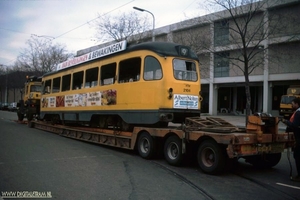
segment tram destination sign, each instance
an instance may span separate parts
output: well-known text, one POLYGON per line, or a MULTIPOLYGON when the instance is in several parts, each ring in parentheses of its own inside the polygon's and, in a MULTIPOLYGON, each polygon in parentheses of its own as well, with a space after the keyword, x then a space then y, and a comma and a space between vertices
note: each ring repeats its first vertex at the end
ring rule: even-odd
POLYGON ((56 69, 57 71, 60 70, 77 65, 86 62, 113 54, 124 50, 126 49, 127 42, 126 43, 126 40, 110 45, 80 56, 73 58, 58 64, 56 69))

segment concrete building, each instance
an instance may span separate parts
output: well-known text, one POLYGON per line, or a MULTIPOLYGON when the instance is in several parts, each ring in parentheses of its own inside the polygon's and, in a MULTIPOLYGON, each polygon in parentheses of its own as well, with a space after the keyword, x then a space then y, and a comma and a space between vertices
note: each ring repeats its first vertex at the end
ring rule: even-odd
MULTIPOLYGON (((245 78, 244 74, 245 54, 251 59, 247 60, 249 66, 247 70, 251 71, 249 78, 250 82, 251 104, 251 112, 263 112, 270 113, 276 116, 278 113, 281 95, 285 94, 287 89, 291 85, 300 85, 300 14, 300 0, 266 0, 250 5, 237 7, 229 11, 227 10, 218 12, 155 29, 155 41, 167 41, 189 45, 198 54, 200 63, 202 94, 203 98, 202 105, 202 113, 208 113, 215 116, 218 112, 230 112, 238 114, 243 114, 245 110, 246 99, 245 94, 245 78), (243 47, 242 39, 245 39, 245 44, 243 47), (240 35, 245 34, 243 38, 240 35)), ((78 52, 78 55, 97 49, 100 46, 96 46, 78 52)), ((151 34, 145 34, 149 36, 143 41, 151 41, 151 34)))

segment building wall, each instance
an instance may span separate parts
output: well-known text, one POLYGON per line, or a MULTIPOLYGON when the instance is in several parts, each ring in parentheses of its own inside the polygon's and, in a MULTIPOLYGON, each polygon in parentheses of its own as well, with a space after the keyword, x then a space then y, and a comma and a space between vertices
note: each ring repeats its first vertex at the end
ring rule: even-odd
POLYGON ((300 41, 297 42, 283 43, 272 45, 270 45, 269 52, 269 73, 272 74, 294 73, 300 73, 300 41))
POLYGON ((209 53, 205 53, 207 54, 203 54, 199 55, 200 69, 200 73, 202 81, 204 79, 209 79, 210 75, 210 58, 209 53))
POLYGON ((270 20, 269 24, 271 31, 270 39, 271 38, 281 37, 286 36, 291 36, 296 34, 300 35, 300 28, 299 24, 300 18, 299 12, 300 10, 300 6, 299 1, 298 3, 290 4, 281 7, 277 7, 269 11, 269 16, 270 20), (289 23, 281 23, 281 21, 285 21, 289 23))

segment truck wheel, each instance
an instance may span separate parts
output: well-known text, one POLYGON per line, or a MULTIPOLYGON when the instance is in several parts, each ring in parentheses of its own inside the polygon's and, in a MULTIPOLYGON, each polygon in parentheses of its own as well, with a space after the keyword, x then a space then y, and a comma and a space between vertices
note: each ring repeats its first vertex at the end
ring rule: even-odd
POLYGON ((226 161, 226 157, 225 157, 223 148, 214 141, 212 140, 204 140, 200 145, 198 149, 197 156, 197 160, 200 167, 203 172, 210 174, 217 174, 223 171, 225 167, 226 161))
POLYGON ((280 161, 281 157, 281 153, 276 153, 272 154, 258 155, 247 157, 246 158, 246 162, 247 162, 253 165, 254 167, 259 168, 271 168, 277 165, 280 161))
POLYGON ((175 135, 170 137, 166 140, 164 147, 164 152, 165 158, 170 165, 174 165, 177 166, 181 164, 183 158, 182 149, 182 143, 179 137, 175 135))
POLYGON ((143 158, 147 159, 151 159, 154 155, 155 151, 155 145, 154 138, 149 135, 150 134, 146 132, 142 132, 139 137, 138 140, 138 149, 139 155, 143 158))
POLYGON ((19 121, 23 121, 24 117, 24 114, 23 114, 19 112, 16 114, 18 115, 18 119, 19 121))
POLYGON ((31 113, 27 113, 27 118, 28 122, 33 120, 33 114, 31 113))
POLYGON ((34 124, 31 119, 29 122, 29 119, 27 125, 29 128, 33 128, 34 126, 34 124))

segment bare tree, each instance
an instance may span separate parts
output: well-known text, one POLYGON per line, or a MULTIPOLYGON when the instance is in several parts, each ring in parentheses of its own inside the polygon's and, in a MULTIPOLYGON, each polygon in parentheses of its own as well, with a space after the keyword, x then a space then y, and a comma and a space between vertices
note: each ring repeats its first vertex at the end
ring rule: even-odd
POLYGON ((74 55, 68 54, 64 46, 60 44, 52 44, 52 40, 46 37, 40 36, 35 36, 33 35, 26 43, 28 47, 22 50, 19 56, 18 57, 17 64, 18 66, 24 69, 30 69, 34 71, 49 72, 54 70, 58 64, 66 60, 70 57, 74 55))
MULTIPOLYGON (((214 53, 214 59, 215 71, 217 66, 230 66, 230 71, 245 77, 246 111, 247 116, 250 114, 251 99, 250 87, 249 75, 259 69, 264 70, 264 64, 265 54, 269 47, 270 40, 275 41, 285 30, 285 36, 288 27, 290 31, 291 22, 295 23, 291 26, 299 27, 296 22, 300 19, 298 16, 283 15, 275 10, 279 7, 281 1, 271 0, 265 0, 261 1, 255 0, 210 0, 208 7, 213 8, 214 12, 203 20, 205 18, 196 18, 190 21, 191 26, 190 31, 195 30, 196 24, 203 24, 208 23, 213 25, 213 33, 214 37, 210 38, 206 35, 200 32, 193 35, 194 39, 198 46, 192 45, 195 51, 201 54, 206 51, 214 53), (217 8, 219 11, 215 12, 217 8)), ((283 40, 280 37, 281 43, 292 41, 295 36, 291 35, 283 40)))
POLYGON ((131 12, 129 13, 124 13, 118 16, 103 15, 99 14, 98 20, 95 21, 92 25, 97 31, 97 35, 95 36, 98 40, 103 42, 112 40, 119 41, 126 40, 129 42, 134 41, 138 41, 144 37, 148 37, 152 33, 148 31, 150 27, 149 21, 147 17, 142 18, 140 15, 135 12, 131 12))

